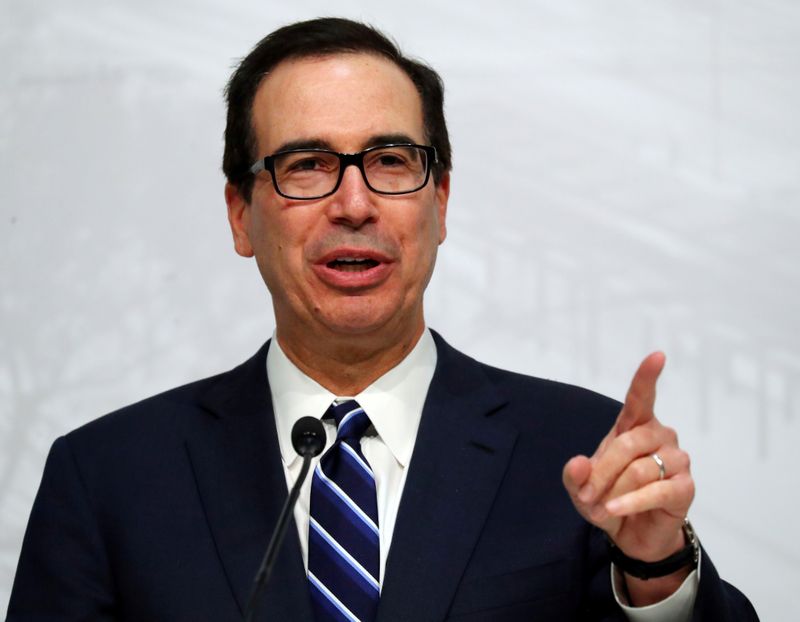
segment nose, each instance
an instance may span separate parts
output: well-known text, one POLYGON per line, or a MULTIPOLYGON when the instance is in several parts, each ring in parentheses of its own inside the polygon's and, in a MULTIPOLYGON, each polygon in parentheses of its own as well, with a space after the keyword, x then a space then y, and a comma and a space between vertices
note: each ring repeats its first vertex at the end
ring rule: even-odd
POLYGON ((376 196, 368 187, 358 167, 353 164, 345 168, 340 186, 332 196, 328 208, 328 216, 331 221, 357 230, 364 225, 376 221, 379 213, 375 202, 376 196))

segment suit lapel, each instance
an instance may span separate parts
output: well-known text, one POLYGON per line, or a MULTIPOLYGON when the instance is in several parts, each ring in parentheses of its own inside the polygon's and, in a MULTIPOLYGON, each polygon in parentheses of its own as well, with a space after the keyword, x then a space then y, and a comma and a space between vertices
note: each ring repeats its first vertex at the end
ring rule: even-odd
MULTIPOLYGON (((252 587, 253 578, 260 564, 287 493, 266 373, 266 344, 253 358, 221 378, 205 396, 203 405, 209 412, 187 436, 187 448, 202 502, 219 557, 240 610, 244 612, 252 587)), ((312 621, 307 583, 295 526, 292 520, 268 586, 261 596, 257 619, 312 621)))
POLYGON ((476 362, 452 349, 435 332, 438 352, 437 368, 428 394, 400 506, 387 564, 378 616, 378 621, 412 620, 419 622, 442 620, 445 616, 503 477, 516 437, 516 431, 490 416, 504 404, 476 362))
MULTIPOLYGON (((437 369, 427 397, 389 553, 378 616, 379 621, 412 620, 418 622, 443 620, 502 480, 516 437, 516 432, 491 415, 504 405, 477 363, 449 347, 435 332, 438 352, 437 369)), ((209 526, 221 563, 240 610, 244 612, 251 586, 287 493, 266 373, 267 344, 252 359, 220 378, 206 395, 202 405, 209 411, 187 435, 187 449, 209 526)), ((310 622, 314 619, 295 525, 290 526, 269 585, 261 598, 258 619, 310 622)))

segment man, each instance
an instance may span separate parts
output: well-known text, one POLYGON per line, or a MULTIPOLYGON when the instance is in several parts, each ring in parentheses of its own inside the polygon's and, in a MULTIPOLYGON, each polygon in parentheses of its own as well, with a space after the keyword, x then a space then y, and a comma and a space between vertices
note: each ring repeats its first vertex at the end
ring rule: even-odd
POLYGON ((276 334, 252 359, 228 373, 176 389, 104 417, 55 442, 31 516, 9 608, 9 620, 237 620, 243 616, 254 575, 284 499, 301 466, 289 440, 293 424, 303 415, 327 416, 328 450, 303 488, 290 533, 256 615, 262 620, 730 620, 757 619, 745 597, 720 579, 683 522, 695 493, 687 456, 653 414, 655 383, 665 360, 659 352, 648 357, 636 372, 624 406, 585 390, 492 369, 457 352, 424 326, 423 295, 446 232, 450 155, 439 77, 430 69, 405 58, 380 32, 347 20, 324 19, 287 26, 269 35, 245 58, 230 80, 224 165, 229 219, 237 253, 255 259, 273 300, 276 334))

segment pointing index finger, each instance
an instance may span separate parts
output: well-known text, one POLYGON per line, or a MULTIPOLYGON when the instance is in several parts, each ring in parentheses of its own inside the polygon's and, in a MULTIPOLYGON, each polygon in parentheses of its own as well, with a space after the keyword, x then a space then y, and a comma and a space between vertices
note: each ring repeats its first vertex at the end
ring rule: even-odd
POLYGON ((617 436, 637 426, 647 422, 654 417, 654 406, 656 394, 656 383, 665 364, 666 358, 663 352, 653 352, 642 361, 633 378, 622 409, 616 423, 616 430, 617 436))

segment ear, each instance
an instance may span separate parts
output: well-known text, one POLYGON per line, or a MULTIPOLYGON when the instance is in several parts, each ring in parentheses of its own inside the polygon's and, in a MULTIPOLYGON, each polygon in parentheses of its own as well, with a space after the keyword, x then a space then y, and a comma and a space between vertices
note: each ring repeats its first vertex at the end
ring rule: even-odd
POLYGON ((447 235, 446 224, 447 207, 450 190, 450 172, 445 172, 440 181, 435 188, 435 197, 437 204, 439 223, 439 244, 443 243, 447 235))
POLYGON ((226 183, 224 193, 227 206, 228 216, 236 252, 243 257, 251 257, 255 254, 249 238, 250 218, 250 206, 241 194, 238 188, 228 182, 226 183))

